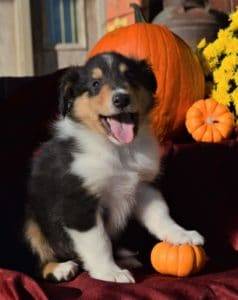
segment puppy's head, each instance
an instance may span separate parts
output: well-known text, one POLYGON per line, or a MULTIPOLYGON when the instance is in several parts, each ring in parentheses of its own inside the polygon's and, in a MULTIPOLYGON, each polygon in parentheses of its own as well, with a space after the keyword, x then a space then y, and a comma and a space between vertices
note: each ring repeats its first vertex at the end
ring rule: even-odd
POLYGON ((139 127, 145 119, 153 104, 153 95, 156 90, 156 79, 150 67, 145 60, 136 60, 127 58, 119 54, 113 53, 105 53, 96 56, 87 61, 85 65, 81 67, 72 67, 65 75, 62 79, 61 86, 61 91, 60 110, 63 115, 66 115, 74 121, 83 124, 92 130, 96 131, 117 144, 126 144, 131 142, 135 137, 139 127))

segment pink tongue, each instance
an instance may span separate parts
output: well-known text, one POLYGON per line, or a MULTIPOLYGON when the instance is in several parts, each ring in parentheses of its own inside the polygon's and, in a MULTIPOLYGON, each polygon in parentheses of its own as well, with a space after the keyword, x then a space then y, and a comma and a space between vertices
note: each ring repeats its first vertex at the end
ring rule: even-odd
POLYGON ((107 119, 110 125, 111 129, 112 132, 115 138, 122 143, 129 143, 133 140, 134 136, 134 124, 123 123, 111 118, 109 118, 107 119))

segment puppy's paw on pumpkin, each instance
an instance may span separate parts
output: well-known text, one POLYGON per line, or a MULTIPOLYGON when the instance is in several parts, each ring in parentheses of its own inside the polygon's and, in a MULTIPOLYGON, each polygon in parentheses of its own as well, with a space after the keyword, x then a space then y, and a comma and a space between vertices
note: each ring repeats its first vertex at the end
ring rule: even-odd
POLYGON ((177 226, 173 226, 171 229, 170 228, 166 234, 165 239, 165 240, 171 243, 176 244, 186 244, 186 243, 190 244, 199 245, 203 245, 204 243, 204 238, 196 231, 190 231, 186 230, 181 227, 177 226))

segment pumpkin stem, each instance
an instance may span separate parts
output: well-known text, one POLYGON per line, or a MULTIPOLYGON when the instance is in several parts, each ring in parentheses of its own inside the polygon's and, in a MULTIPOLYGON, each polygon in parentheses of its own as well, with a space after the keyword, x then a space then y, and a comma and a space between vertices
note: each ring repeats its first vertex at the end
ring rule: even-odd
POLYGON ((138 23, 146 23, 145 17, 143 15, 141 11, 141 9, 139 5, 135 3, 131 3, 130 6, 131 7, 134 9, 135 17, 135 22, 138 23))

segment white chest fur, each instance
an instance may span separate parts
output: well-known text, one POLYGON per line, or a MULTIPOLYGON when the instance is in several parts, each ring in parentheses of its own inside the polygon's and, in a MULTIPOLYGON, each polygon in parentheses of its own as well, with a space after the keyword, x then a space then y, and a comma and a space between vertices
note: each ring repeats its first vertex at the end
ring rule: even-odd
POLYGON ((109 213, 109 217, 107 226, 110 233, 114 234, 124 226, 135 204, 135 196, 137 187, 140 181, 152 181, 159 170, 159 165, 158 146, 154 137, 149 134, 149 130, 146 128, 141 129, 138 135, 132 143, 128 145, 120 146, 115 145, 104 137, 84 128, 78 128, 76 137, 77 136, 79 140, 80 153, 73 153, 74 159, 71 165, 71 172, 74 174, 83 178, 85 187, 90 191, 100 197, 101 201, 101 205, 107 209, 109 213))

